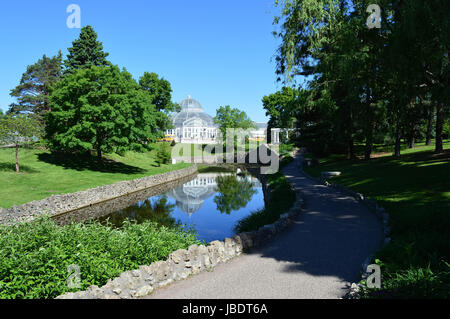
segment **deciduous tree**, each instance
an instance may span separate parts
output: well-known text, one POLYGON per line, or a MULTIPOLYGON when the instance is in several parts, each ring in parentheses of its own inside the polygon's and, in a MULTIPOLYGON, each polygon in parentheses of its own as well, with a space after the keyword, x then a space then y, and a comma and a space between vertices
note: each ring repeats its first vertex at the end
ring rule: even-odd
POLYGON ((20 172, 18 153, 19 155, 19 147, 31 142, 37 141, 40 137, 42 133, 42 128, 40 123, 35 116, 28 114, 19 114, 13 115, 11 114, 6 116, 0 117, 0 144, 9 144, 14 145, 16 151, 15 153, 16 173, 20 172))
POLYGON ((52 111, 46 115, 46 137, 52 150, 85 152, 93 149, 97 151, 98 159, 101 163, 102 153, 115 151, 120 152, 128 150, 142 151, 148 147, 148 142, 154 141, 162 135, 156 124, 158 113, 152 103, 150 94, 142 90, 128 72, 120 70, 117 66, 105 67, 92 67, 76 71, 72 74, 68 75, 54 86, 50 100, 52 111))

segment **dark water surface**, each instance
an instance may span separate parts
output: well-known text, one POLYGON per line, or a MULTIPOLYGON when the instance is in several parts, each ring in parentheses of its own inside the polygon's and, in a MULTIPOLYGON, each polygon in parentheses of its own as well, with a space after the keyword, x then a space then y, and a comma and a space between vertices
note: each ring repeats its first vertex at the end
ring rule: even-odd
POLYGON ((264 199, 261 182, 250 175, 240 176, 230 173, 200 173, 196 177, 161 194, 153 196, 122 209, 113 212, 98 219, 103 222, 107 220, 117 227, 121 226, 126 219, 141 222, 145 220, 152 220, 157 222, 161 225, 170 226, 177 224, 189 225, 197 231, 198 239, 207 241, 220 240, 234 235, 234 227, 239 220, 253 212, 264 207, 264 199))

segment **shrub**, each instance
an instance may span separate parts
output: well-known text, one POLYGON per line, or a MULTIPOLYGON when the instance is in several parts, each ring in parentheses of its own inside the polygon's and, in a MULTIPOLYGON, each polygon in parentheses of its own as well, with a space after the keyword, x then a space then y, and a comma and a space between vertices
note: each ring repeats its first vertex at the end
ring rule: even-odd
POLYGON ((4 299, 17 298, 52 298, 70 291, 85 290, 91 285, 105 285, 108 279, 118 276, 124 271, 136 269, 141 265, 148 265, 155 261, 164 259, 173 251, 179 249, 185 249, 191 245, 199 243, 193 230, 177 226, 172 228, 158 227, 154 222, 146 222, 139 224, 126 221, 121 229, 116 229, 109 225, 103 225, 97 222, 73 224, 59 227, 47 216, 30 223, 23 223, 11 226, 0 226, 0 298, 4 299), (68 266, 73 264, 80 266, 81 284, 80 289, 71 289, 67 286, 68 266))
POLYGON ((168 143, 163 142, 157 146, 156 162, 160 165, 159 166, 162 164, 167 164, 170 162, 171 158, 171 149, 168 143))

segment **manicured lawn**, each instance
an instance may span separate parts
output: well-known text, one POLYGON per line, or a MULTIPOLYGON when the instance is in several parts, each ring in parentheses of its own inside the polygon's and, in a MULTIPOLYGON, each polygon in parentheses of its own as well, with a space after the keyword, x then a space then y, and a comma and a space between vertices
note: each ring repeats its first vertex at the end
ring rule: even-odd
POLYGON ((384 297, 450 297, 449 292, 450 268, 448 263, 450 258, 450 141, 447 140, 444 145, 445 150, 444 154, 433 154, 434 146, 420 146, 414 149, 403 150, 400 160, 388 155, 375 158, 369 161, 359 160, 349 161, 340 156, 331 156, 320 160, 320 166, 305 169, 310 174, 318 177, 322 171, 341 171, 342 175, 331 180, 332 182, 344 185, 373 198, 391 214, 392 242, 376 254, 382 267, 382 279, 383 289, 369 296, 384 297))
POLYGON ((18 205, 48 197, 52 195, 74 192, 126 180, 130 180, 146 176, 158 174, 187 167, 192 164, 182 163, 171 165, 158 165, 155 161, 155 150, 145 153, 128 152, 123 156, 113 154, 104 156, 108 160, 100 169, 93 157, 58 155, 53 155, 46 151, 35 149, 20 149, 19 156, 19 162, 21 169, 21 173, 15 173, 15 149, 0 149, 0 207, 8 208, 14 205, 18 205))

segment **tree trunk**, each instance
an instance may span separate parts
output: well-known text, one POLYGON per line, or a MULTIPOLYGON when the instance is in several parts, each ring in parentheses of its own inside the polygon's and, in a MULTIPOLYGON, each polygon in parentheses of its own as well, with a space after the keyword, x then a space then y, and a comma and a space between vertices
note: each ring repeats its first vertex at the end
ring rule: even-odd
POLYGON ((413 149, 415 146, 415 137, 411 137, 409 140, 409 145, 407 146, 411 149, 413 149))
POLYGON ((373 132, 375 128, 375 121, 372 121, 369 126, 369 130, 366 138, 365 153, 365 160, 370 160, 372 151, 373 149, 373 132))
POLYGON ((347 159, 351 160, 356 158, 355 153, 354 143, 353 132, 354 131, 353 124, 353 116, 352 107, 350 106, 349 110, 348 121, 349 125, 347 133, 348 138, 347 145, 347 159))
POLYGON ((20 172, 18 160, 18 155, 19 145, 16 144, 16 173, 19 173, 20 172))
POLYGON ((350 137, 348 141, 347 148, 347 159, 355 159, 354 146, 354 142, 353 138, 350 137))
POLYGON ((400 124, 398 120, 397 124, 395 136, 395 145, 394 156, 395 158, 399 158, 400 157, 401 143, 400 128, 400 124))
POLYGON ((426 144, 427 146, 431 145, 432 138, 432 134, 434 115, 434 107, 430 107, 428 115, 428 119, 426 135, 426 144))
POLYGON ((436 118, 436 138, 435 153, 442 153, 443 151, 443 141, 442 136, 444 120, 444 110, 443 106, 440 102, 437 107, 436 118))
POLYGON ((415 138, 417 129, 417 125, 414 125, 414 126, 410 134, 410 137, 408 143, 409 148, 411 149, 415 147, 415 138))
POLYGON ((98 147, 97 150, 97 161, 99 166, 102 166, 102 152, 100 147, 98 147))

